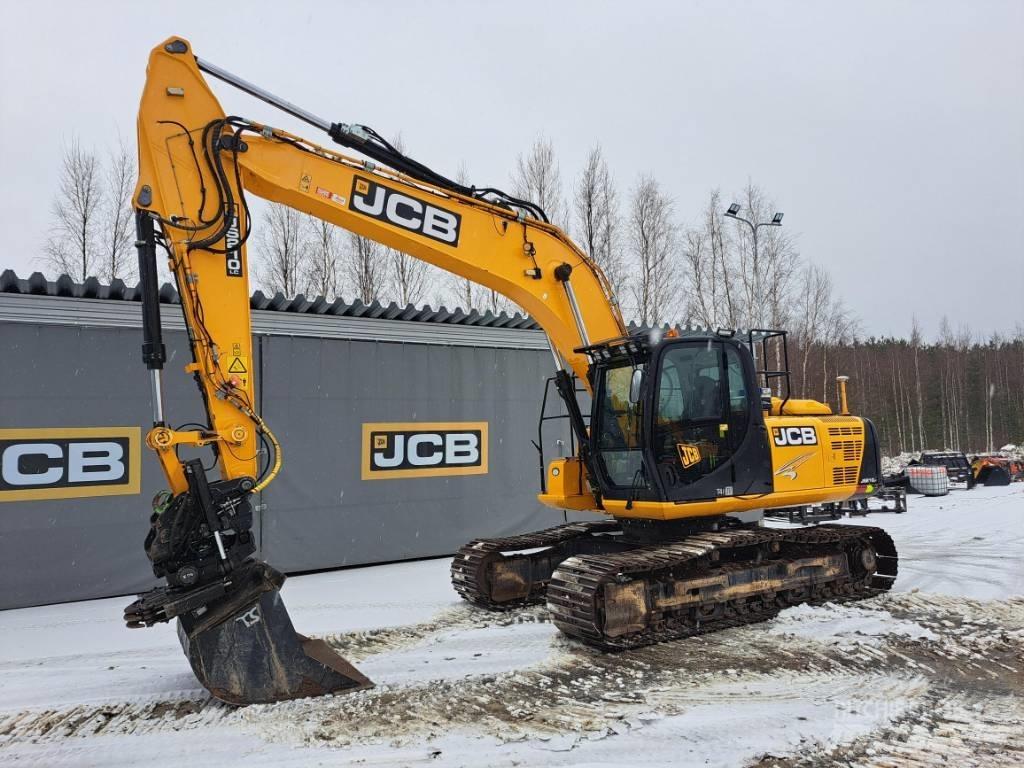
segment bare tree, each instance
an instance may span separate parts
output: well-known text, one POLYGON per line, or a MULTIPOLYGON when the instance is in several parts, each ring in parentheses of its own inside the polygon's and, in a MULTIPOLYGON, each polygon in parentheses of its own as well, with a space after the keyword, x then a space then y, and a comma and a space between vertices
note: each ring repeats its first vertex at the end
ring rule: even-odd
MULTIPOLYGON (((392 296, 397 298, 403 306, 421 302, 429 287, 432 265, 392 248, 385 248, 390 274, 390 289, 392 296)), ((406 152, 403 136, 399 133, 391 140, 391 144, 400 152, 406 152)))
MULTIPOLYGON (((822 348, 822 368, 823 378, 822 401, 828 402, 828 390, 830 383, 834 381, 835 376, 829 376, 829 351, 847 343, 852 335, 856 333, 859 327, 859 322, 844 304, 841 297, 835 295, 829 303, 826 308, 822 348)), ((837 375, 841 372, 836 370, 833 374, 837 375)))
POLYGON ((308 221, 306 216, 291 207, 276 203, 270 203, 261 226, 256 249, 259 260, 256 272, 261 288, 273 292, 280 292, 287 296, 292 296, 305 290, 305 257, 309 243, 308 221))
POLYGON ((310 216, 308 225, 309 239, 309 251, 306 266, 305 283, 309 292, 328 298, 334 298, 340 293, 342 262, 341 240, 339 228, 328 222, 310 216))
MULTIPOLYGON (((743 309, 742 324, 751 327, 780 327, 787 324, 793 289, 799 275, 800 259, 790 235, 783 229, 776 227, 761 227, 758 231, 757 249, 754 245, 753 234, 747 224, 737 221, 733 240, 737 253, 736 262, 742 296, 743 309)), ((748 183, 741 193, 740 198, 746 217, 755 222, 770 221, 775 207, 758 186, 748 183)))
POLYGON ((709 328, 722 327, 738 327, 741 323, 737 298, 741 294, 735 284, 737 279, 731 245, 724 226, 720 191, 712 190, 699 226, 686 231, 682 239, 681 247, 684 269, 684 290, 687 302, 686 313, 689 318, 709 328))
POLYGON ((105 190, 102 207, 103 219, 99 232, 99 275, 108 282, 114 279, 130 280, 136 274, 134 241, 135 237, 132 197, 136 180, 135 160, 122 140, 115 150, 109 153, 107 166, 104 177, 105 190))
POLYGON ((910 343, 913 350, 915 389, 915 399, 917 410, 917 428, 919 445, 923 448, 927 445, 924 423, 923 400, 920 361, 920 350, 922 342, 922 333, 916 315, 912 319, 912 329, 910 343))
POLYGON ((381 299, 383 290, 386 284, 386 261, 383 246, 372 240, 349 232, 347 238, 347 255, 345 269, 347 280, 354 288, 358 296, 363 302, 368 304, 381 299))
POLYGON ((677 281, 674 268, 675 228, 672 222, 673 202, 661 192, 658 182, 651 175, 640 176, 631 196, 627 225, 627 237, 629 250, 634 259, 637 272, 632 285, 632 293, 639 322, 643 324, 658 324, 664 322, 676 308, 677 281))
POLYGON ((91 274, 98 255, 99 226, 102 213, 102 179, 101 170, 96 154, 83 149, 75 138, 63 148, 58 193, 52 204, 53 223, 50 236, 44 248, 44 258, 49 269, 56 274, 67 274, 84 281, 91 274))
POLYGON ((596 144, 588 154, 584 167, 575 185, 573 202, 576 234, 586 253, 604 272, 616 296, 621 295, 624 285, 625 271, 618 240, 619 216, 617 190, 600 146, 596 144))
POLYGON ((552 142, 541 135, 534 142, 528 153, 519 155, 511 176, 514 196, 536 204, 545 212, 551 222, 567 229, 563 200, 561 177, 552 142))
POLYGON ((807 265, 802 275, 799 295, 801 299, 795 329, 800 349, 800 391, 804 397, 809 394, 808 368, 812 349, 817 345, 824 345, 827 334, 829 308, 833 300, 833 290, 831 278, 824 269, 816 265, 807 265))

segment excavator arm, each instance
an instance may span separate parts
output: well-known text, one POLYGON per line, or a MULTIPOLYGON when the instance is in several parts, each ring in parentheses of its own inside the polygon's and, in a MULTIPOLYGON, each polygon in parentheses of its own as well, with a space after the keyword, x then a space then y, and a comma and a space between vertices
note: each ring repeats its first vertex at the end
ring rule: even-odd
MULTIPOLYGON (((143 359, 151 373, 154 413, 147 443, 158 455, 171 491, 156 498, 147 552, 167 586, 149 592, 126 609, 126 622, 136 627, 179 618, 185 650, 199 679, 219 698, 240 704, 365 687, 369 682, 333 652, 295 634, 278 592, 284 576, 254 558, 251 497, 271 483, 281 465, 281 446, 257 412, 253 377, 246 242, 251 231, 247 192, 280 203, 396 249, 503 294, 525 309, 545 329, 554 355, 560 391, 575 409, 572 373, 589 389, 589 359, 580 349, 627 333, 619 309, 599 268, 535 206, 494 189, 465 188, 405 156, 366 126, 327 122, 194 56, 187 41, 172 37, 152 51, 138 117, 139 179, 134 196, 144 320, 143 359), (164 250, 178 287, 193 359, 184 368, 195 377, 209 421, 198 428, 173 427, 163 408, 162 370, 167 358, 161 333, 156 270, 157 249, 164 250), (371 159, 351 157, 263 123, 224 114, 203 73, 225 81, 325 131, 336 142, 371 159), (208 447, 216 453, 218 479, 210 479, 198 459, 180 460, 179 449, 208 447)), ((582 440, 586 428, 576 407, 572 425, 582 440)))

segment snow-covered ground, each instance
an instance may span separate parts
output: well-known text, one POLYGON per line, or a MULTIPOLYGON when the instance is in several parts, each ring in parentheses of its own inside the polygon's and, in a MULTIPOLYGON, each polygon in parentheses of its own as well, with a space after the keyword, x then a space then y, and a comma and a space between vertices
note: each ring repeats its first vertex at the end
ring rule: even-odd
POLYGON ((464 765, 468 766, 799 765, 925 765, 947 759, 958 765, 1024 764, 1024 485, 956 492, 942 498, 911 497, 907 515, 873 514, 850 524, 885 526, 901 551, 900 574, 893 593, 860 603, 789 609, 773 621, 617 655, 604 655, 563 639, 537 607, 510 614, 489 614, 460 603, 448 586, 448 559, 392 565, 292 578, 283 596, 298 630, 326 639, 378 684, 374 689, 349 695, 235 709, 214 702, 195 682, 171 626, 129 632, 119 618, 126 598, 0 612, 0 764, 51 766, 149 766, 464 765))

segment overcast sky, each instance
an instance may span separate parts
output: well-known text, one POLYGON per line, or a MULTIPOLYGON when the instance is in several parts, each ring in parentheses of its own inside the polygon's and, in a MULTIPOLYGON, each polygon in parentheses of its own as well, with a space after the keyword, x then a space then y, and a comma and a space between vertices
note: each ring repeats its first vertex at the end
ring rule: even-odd
MULTIPOLYGON (((63 141, 75 136, 98 150, 134 137, 134 121, 149 49, 172 34, 190 39, 197 54, 331 120, 368 123, 387 137, 401 131, 410 155, 450 175, 462 162, 475 185, 506 185, 514 158, 541 132, 554 142, 565 183, 573 180, 589 147, 602 143, 620 187, 628 187, 642 171, 654 174, 673 198, 680 224, 695 222, 711 188, 720 187, 726 197, 752 179, 776 201, 805 258, 824 264, 870 334, 907 334, 914 314, 932 336, 944 314, 981 332, 1012 328, 1024 314, 1024 0, 944 2, 541 2, 248 2, 90 3, 3 3, 0 21, 0 169, 4 242, 0 264, 24 275, 43 266, 37 259, 47 232, 63 141)), ((226 110, 275 124, 328 144, 327 138, 214 81, 226 110)))

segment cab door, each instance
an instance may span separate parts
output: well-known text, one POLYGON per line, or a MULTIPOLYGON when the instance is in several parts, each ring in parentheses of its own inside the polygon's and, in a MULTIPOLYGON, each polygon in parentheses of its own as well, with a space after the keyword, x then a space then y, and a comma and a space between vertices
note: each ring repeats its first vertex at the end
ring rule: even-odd
POLYGON ((688 339, 664 343, 656 356, 654 384, 648 429, 650 439, 650 459, 665 499, 669 501, 688 501, 771 492, 773 487, 770 454, 751 356, 744 346, 730 339, 713 337, 699 340, 688 339))

